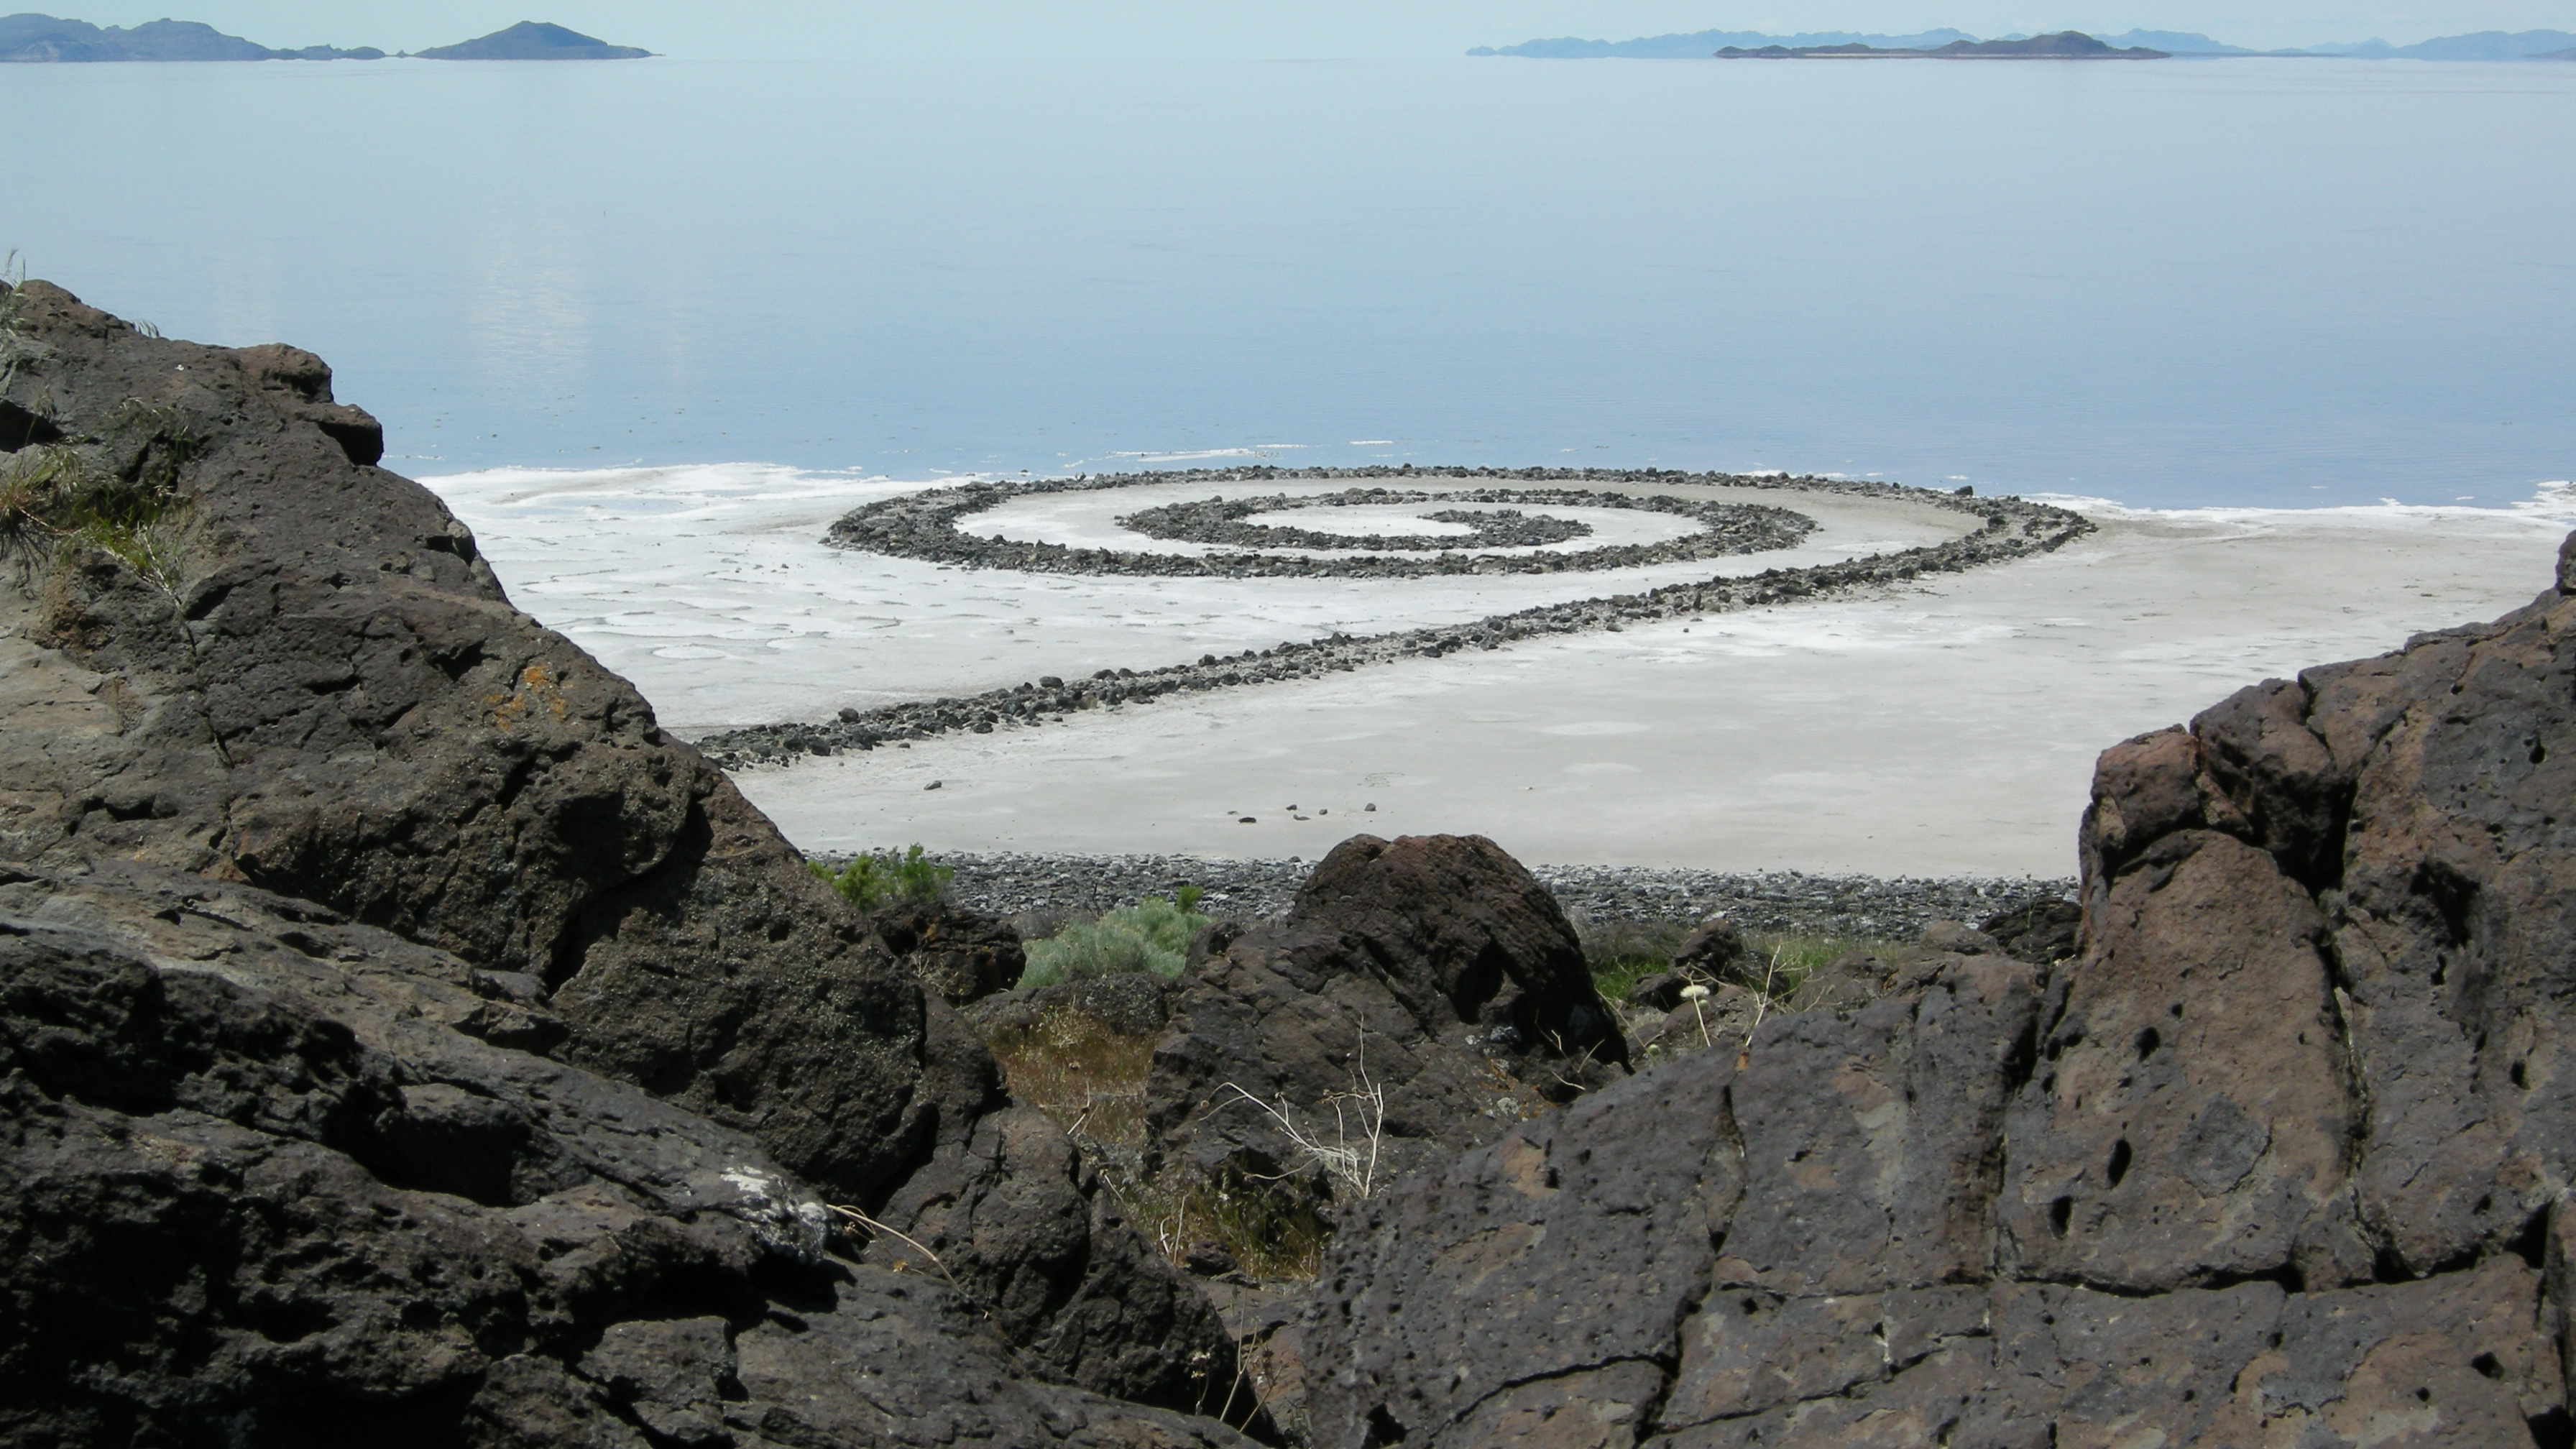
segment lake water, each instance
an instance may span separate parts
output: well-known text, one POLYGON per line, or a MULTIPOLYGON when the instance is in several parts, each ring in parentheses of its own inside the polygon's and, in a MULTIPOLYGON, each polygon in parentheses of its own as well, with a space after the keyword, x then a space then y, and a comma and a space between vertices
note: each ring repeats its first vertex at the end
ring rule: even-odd
POLYGON ((380 414, 405 471, 745 461, 916 479, 953 471, 1096 471, 1191 458, 1784 468, 2113 497, 2135 505, 2508 501, 2576 471, 2576 66, 2241 61, 2106 65, 1539 63, 1535 62, 1142 63, 18 66, 0 72, 0 133, 14 138, 0 244, 100 306, 208 342, 294 341, 337 364, 342 396, 380 414))

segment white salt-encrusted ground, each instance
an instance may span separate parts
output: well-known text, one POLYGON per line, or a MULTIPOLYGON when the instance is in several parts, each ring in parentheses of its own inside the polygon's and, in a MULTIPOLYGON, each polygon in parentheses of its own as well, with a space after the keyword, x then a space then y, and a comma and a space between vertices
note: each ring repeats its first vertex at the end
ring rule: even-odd
MULTIPOLYGON (((2409 633, 2493 616, 2539 591, 2576 509, 2553 489, 2523 508, 2138 511, 2085 502, 2102 531, 2051 556, 1926 582, 1885 598, 1796 605, 1406 662, 1302 684, 1229 690, 986 735, 963 734, 740 776, 745 792, 809 850, 922 842, 935 850, 1314 857, 1351 832, 1476 831, 1531 861, 1919 875, 2066 875, 2093 756, 2111 741, 2185 717, 2258 678, 2393 647, 2409 633)), ((473 527, 517 603, 631 676, 675 727, 816 716, 831 706, 988 687, 1041 673, 1152 665, 1343 629, 1368 632, 1720 573, 1706 564, 1612 575, 1373 581, 1081 578, 970 573, 826 550, 815 541, 833 516, 894 487, 769 469, 583 475, 493 474, 429 480, 473 527)), ((1800 555, 1940 537, 1920 519, 1836 515, 1800 555)))
MULTIPOLYGON (((1105 667, 1150 668, 1322 636, 1462 622, 1541 604, 1779 567, 1792 568, 1946 541, 1977 528, 1980 518, 1891 499, 1751 490, 1624 488, 1796 508, 1820 526, 1796 547, 1751 556, 1599 572, 1392 579, 1077 576, 968 569, 828 548, 819 541, 830 523, 861 503, 926 486, 742 465, 581 473, 514 470, 425 479, 473 529, 516 603, 640 685, 665 723, 685 734, 1017 684, 1049 673, 1071 677, 1105 667)), ((1111 515, 1203 497, 1340 492, 1338 483, 1176 484, 1020 498, 966 521, 972 531, 1048 541, 1115 541, 1140 552, 1197 553, 1205 547, 1108 531, 1111 515)), ((1637 522, 1592 510, 1550 509, 1622 528, 1637 522)), ((1641 532, 1664 537, 1664 515, 1647 514, 1641 532)), ((1635 539, 1583 539, 1576 548, 1635 539)))

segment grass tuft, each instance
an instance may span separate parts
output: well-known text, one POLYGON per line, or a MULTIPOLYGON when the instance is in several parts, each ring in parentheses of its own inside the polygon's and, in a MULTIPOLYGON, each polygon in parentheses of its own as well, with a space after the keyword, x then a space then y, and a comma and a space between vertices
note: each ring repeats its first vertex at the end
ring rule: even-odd
POLYGON ((165 448, 132 478, 123 478, 99 468, 73 447, 39 444, 23 449, 0 468, 0 556, 28 566, 49 552, 61 557, 85 545, 102 549, 129 565, 165 592, 172 588, 176 573, 174 526, 187 510, 177 488, 177 473, 190 449, 183 445, 165 448))
POLYGON ((865 912, 906 902, 928 904, 943 897, 955 872, 928 859, 921 844, 915 843, 900 855, 890 850, 857 855, 837 872, 820 863, 808 861, 809 869, 858 910, 865 912))
POLYGON ((1616 920, 1597 922, 1586 920, 1577 926, 1597 990, 1606 1003, 1621 1003, 1636 981, 1671 969, 1674 954, 1693 927, 1687 922, 1663 920, 1616 920))
MULTIPOLYGON (((1783 1001, 1793 996, 1813 975, 1839 957, 1858 952, 1895 960, 1909 948, 1898 942, 1881 938, 1827 934, 1747 933, 1745 954, 1724 973, 1726 980, 1783 1001)), ((1673 955, 1693 928, 1686 921, 1588 921, 1579 926, 1596 987, 1605 1002, 1618 1006, 1638 980, 1673 968, 1673 955)))
POLYGON ((1060 1006, 1040 1014, 1031 1027, 996 1032, 986 1043, 1004 1069, 1012 1096, 1044 1112, 1069 1133, 1120 1148, 1142 1145, 1145 1086, 1156 1037, 1122 1033, 1085 1012, 1060 1006))
POLYGON ((1213 1243, 1233 1258, 1239 1271, 1259 1281, 1314 1278, 1331 1231, 1311 1207, 1290 1192, 1230 1172, 1213 1179, 1197 1178, 1178 1184, 1127 1185, 1108 1178, 1136 1223, 1150 1234, 1166 1258, 1178 1265, 1198 1243, 1213 1243))

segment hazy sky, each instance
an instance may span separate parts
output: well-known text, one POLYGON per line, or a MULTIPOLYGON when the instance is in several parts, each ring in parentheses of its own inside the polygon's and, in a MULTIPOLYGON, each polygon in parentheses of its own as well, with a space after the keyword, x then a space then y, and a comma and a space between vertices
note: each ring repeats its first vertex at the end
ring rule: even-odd
POLYGON ((2135 27, 2200 31, 2234 43, 2267 47, 2382 37, 2396 43, 2483 29, 2576 28, 2572 0, 2422 0, 2402 5, 2312 0, 2261 6, 2194 0, 1572 0, 1112 0, 1089 4, 1050 0, 519 0, 51 0, 31 2, 101 24, 131 24, 168 15, 200 20, 275 47, 320 43, 412 49, 453 42, 524 19, 550 20, 618 42, 678 55, 733 58, 778 56, 931 58, 979 56, 1333 58, 1452 56, 1471 46, 1562 34, 1613 39, 1710 29, 1911 31, 1950 25, 1981 35, 2077 28, 2105 34, 2135 27))

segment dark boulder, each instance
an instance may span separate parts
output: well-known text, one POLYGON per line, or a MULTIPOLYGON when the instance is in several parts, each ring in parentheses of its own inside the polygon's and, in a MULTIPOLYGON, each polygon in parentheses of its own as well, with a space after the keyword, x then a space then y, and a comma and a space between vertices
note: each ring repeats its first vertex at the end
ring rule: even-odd
POLYGON ((1524 1116, 1609 1080, 1625 1063, 1625 1038, 1593 986, 1578 938, 1549 892, 1492 842, 1479 837, 1352 837, 1320 861, 1281 923, 1205 938, 1202 958, 1184 978, 1170 1027, 1154 1053, 1147 1122, 1158 1162, 1263 1177, 1310 1172, 1317 1143, 1358 1153, 1386 1178, 1483 1141, 1524 1116))
POLYGON ((1704 922, 1689 933, 1675 949, 1672 963, 1676 970, 1703 980, 1723 979, 1736 973, 1746 955, 1746 945, 1740 928, 1722 915, 1704 922))
MULTIPOLYGON (((469 1026, 484 1041, 618 1082, 756 1143, 776 1169, 906 1231, 917 1178, 988 1184, 978 1232, 1007 1235, 1070 1215, 1088 1225, 1079 1296, 1040 1299, 1094 1319, 1130 1302, 1164 1342, 1108 1356, 1075 1346, 1103 1336, 1039 1313, 1007 1315, 1031 1370, 1191 1407, 1185 1382, 1233 1353, 1209 1311, 1174 1306, 1196 1293, 1064 1162, 990 1154, 985 1119, 1008 1108, 992 1058, 710 763, 662 730, 634 688, 510 605, 466 529, 420 486, 376 466, 382 430, 333 397, 328 366, 283 345, 231 350, 152 338, 43 282, 16 289, 6 404, 43 425, 12 428, 10 562, 0 586, 0 856, 60 872, 109 861, 158 865, 294 898, 466 963, 486 985, 469 1026)), ((487 1197, 525 1165, 492 1145, 518 1130, 478 1101, 452 1100, 388 1128, 416 1144, 456 1143, 461 1178, 487 1197)))

